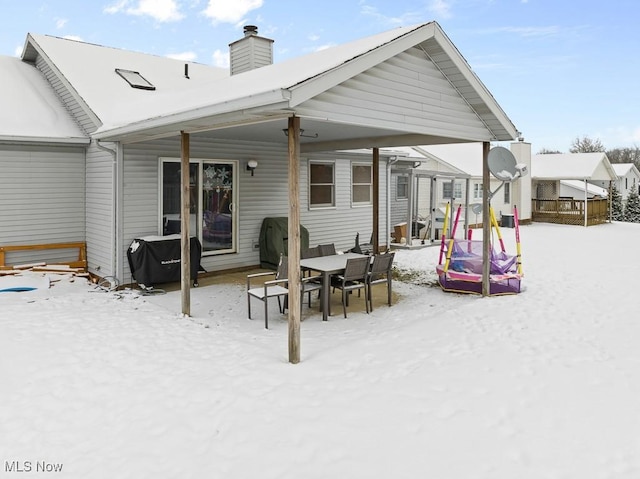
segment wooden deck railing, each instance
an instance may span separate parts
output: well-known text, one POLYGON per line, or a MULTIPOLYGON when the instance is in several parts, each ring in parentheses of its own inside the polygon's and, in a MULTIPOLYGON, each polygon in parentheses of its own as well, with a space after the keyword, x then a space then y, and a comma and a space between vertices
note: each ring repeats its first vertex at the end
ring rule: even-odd
MULTIPOLYGON (((532 221, 564 224, 585 225, 585 201, 573 199, 532 199, 532 221)), ((591 199, 586 201, 587 226, 605 223, 609 216, 607 199, 591 199)))

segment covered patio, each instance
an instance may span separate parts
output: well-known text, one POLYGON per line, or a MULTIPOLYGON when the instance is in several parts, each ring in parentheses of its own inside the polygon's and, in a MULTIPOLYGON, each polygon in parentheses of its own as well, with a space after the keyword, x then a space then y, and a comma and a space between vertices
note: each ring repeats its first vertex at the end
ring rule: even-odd
MULTIPOLYGON (((182 313, 190 314, 189 271, 189 163, 191 145, 204 141, 258 142, 286 146, 289 232, 288 243, 289 295, 289 358, 294 364, 300 361, 300 162, 304 155, 316 152, 369 149, 371 153, 372 175, 372 223, 374 252, 379 250, 381 217, 380 148, 387 147, 479 141, 484 143, 483 161, 486 165, 490 141, 508 141, 517 138, 516 128, 436 22, 400 28, 283 63, 266 66, 218 81, 213 97, 210 86, 185 91, 182 109, 123 125, 105 125, 94 134, 99 141, 117 141, 124 145, 155 141, 164 138, 180 138, 182 170, 182 313)), ((151 101, 161 105, 162 92, 151 101)))

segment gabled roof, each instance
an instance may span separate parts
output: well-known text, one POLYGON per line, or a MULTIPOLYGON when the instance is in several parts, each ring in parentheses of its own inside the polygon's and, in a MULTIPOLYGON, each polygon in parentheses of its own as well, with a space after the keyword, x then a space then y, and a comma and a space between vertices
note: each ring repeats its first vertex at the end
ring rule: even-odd
MULTIPOLYGON (((515 127, 436 22, 392 30, 319 52, 232 76, 215 68, 192 64, 191 80, 186 80, 181 72, 183 62, 46 36, 29 35, 23 56, 27 61, 39 54, 64 78, 80 100, 84 101, 101 125, 95 136, 102 139, 117 139, 123 141, 141 141, 148 138, 175 135, 180 131, 195 132, 256 123, 290 116, 308 100, 349 79, 409 49, 418 48, 423 61, 434 65, 450 88, 463 102, 460 107, 472 113, 474 125, 472 137, 461 137, 455 134, 447 138, 433 129, 397 122, 382 126, 374 121, 352 120, 339 122, 356 128, 361 139, 375 136, 390 138, 394 135, 416 135, 415 142, 402 144, 421 144, 429 134, 440 142, 510 140, 516 137, 515 127), (113 73, 116 67, 137 71, 157 87, 155 91, 134 90, 113 73)), ((322 118, 323 111, 317 111, 317 117, 307 107, 306 117, 322 118)), ((333 149, 364 146, 344 143, 333 149)), ((398 146, 398 141, 385 143, 372 146, 398 146)), ((346 127, 333 129, 344 134, 346 127)))
POLYGON ((58 75, 81 106, 85 106, 87 114, 92 117, 97 127, 107 125, 124 125, 141 119, 164 114, 168 111, 175 110, 180 103, 180 96, 201 86, 205 89, 215 81, 229 76, 228 70, 197 63, 108 47, 46 35, 28 34, 22 58, 26 61, 35 61, 39 54, 46 59, 48 64, 58 75), (116 68, 138 72, 155 87, 155 91, 133 88, 115 72, 116 68), (189 78, 185 78, 185 65, 187 65, 189 78))
POLYGON ((634 163, 611 163, 614 170, 619 177, 625 177, 628 173, 632 172, 635 176, 640 178, 640 170, 638 170, 634 163))
POLYGON ((605 153, 601 152, 594 153, 543 154, 534 155, 532 159, 531 172, 532 178, 543 180, 566 180, 570 179, 581 180, 603 180, 605 181, 617 179, 617 175, 614 170, 605 153))
POLYGON ((0 70, 2 74, 2 86, 0 90, 0 141, 5 142, 70 143, 88 143, 88 138, 82 131, 62 105, 54 92, 40 73, 34 66, 23 62, 14 57, 0 56, 0 70))

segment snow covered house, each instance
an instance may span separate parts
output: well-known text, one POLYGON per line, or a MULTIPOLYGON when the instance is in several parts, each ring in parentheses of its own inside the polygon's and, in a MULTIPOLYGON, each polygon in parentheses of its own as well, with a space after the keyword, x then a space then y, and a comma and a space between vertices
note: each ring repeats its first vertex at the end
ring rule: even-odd
MULTIPOLYGON (((462 205, 460 224, 462 229, 466 224, 472 227, 482 224, 482 212, 474 212, 474 205, 482 203, 482 164, 483 147, 482 142, 452 145, 426 145, 413 147, 409 149, 413 154, 403 162, 411 164, 412 168, 403 170, 399 168, 392 170, 392 184, 390 197, 392 222, 402 221, 410 223, 407 219, 407 209, 410 217, 431 228, 425 237, 434 241, 441 233, 445 211, 448 203, 455 209, 462 205), (403 204, 398 196, 397 191, 402 191, 403 182, 409 182, 412 200, 405 199, 403 204), (394 183, 400 183, 394 198, 394 183)), ((490 175, 490 189, 494 194, 490 202, 499 221, 502 216, 513 215, 514 206, 517 206, 520 220, 525 223, 531 221, 531 177, 527 175, 513 182, 504 183, 490 175)), ((531 158, 529 142, 518 141, 509 145, 517 162, 530 166, 531 158)), ((414 227, 413 236, 419 236, 419 228, 414 227)))
MULTIPOLYGON (((631 191, 640 192, 640 172, 634 163, 612 163, 612 166, 618 178, 614 182, 623 201, 625 201, 631 191)), ((606 181, 600 180, 595 180, 590 183, 605 188, 610 188, 606 181)))
POLYGON ((617 174, 604 152, 593 153, 543 154, 533 156, 531 172, 533 181, 533 220, 558 223, 592 225, 606 222, 609 218, 609 195, 601 196, 606 192, 601 188, 595 189, 593 182, 601 182, 606 185, 606 190, 617 178, 617 174), (581 183, 582 187, 577 186, 581 183))
POLYGON ((3 87, 0 91, 0 245, 86 240, 89 271, 100 276, 115 276, 124 282, 132 281, 125 251, 136 237, 174 233, 180 216, 180 161, 189 161, 191 231, 203 245, 202 267, 210 271, 252 266, 259 263, 258 240, 262 219, 299 212, 300 221, 309 231, 311 244, 334 242, 339 249, 351 246, 356 232, 366 237, 372 230, 385 229, 389 221, 385 208, 375 206, 386 203, 387 167, 393 156, 380 148, 464 142, 510 141, 516 137, 516 128, 436 22, 396 29, 280 63, 271 64, 271 40, 258 36, 255 28, 246 28, 245 37, 231 44, 231 71, 213 67, 43 35, 28 34, 21 58, 0 57, 3 87), (291 199, 292 183, 299 189, 299 204, 291 199))

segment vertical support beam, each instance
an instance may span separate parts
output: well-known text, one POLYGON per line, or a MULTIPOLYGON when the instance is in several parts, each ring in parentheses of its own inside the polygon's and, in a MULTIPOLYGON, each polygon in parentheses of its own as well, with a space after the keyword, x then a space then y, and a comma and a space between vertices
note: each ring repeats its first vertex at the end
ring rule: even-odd
POLYGON ((189 134, 181 130, 181 292, 182 314, 190 317, 190 211, 190 149, 189 151, 190 141, 189 134))
MULTIPOLYGON (((379 166, 379 162, 380 158, 379 153, 379 148, 373 148, 372 165, 372 170, 373 208, 372 222, 373 226, 372 232, 373 236, 373 250, 376 255, 379 251, 379 213, 380 209, 379 190, 380 181, 379 166)), ((386 201, 389 201, 388 197, 386 201)))
POLYGON ((587 180, 585 177, 583 184, 584 182, 584 203, 585 207, 584 212, 584 226, 587 227, 588 225, 588 190, 587 192, 588 184, 587 180))
POLYGON ((488 161, 490 146, 490 142, 483 142, 482 175, 483 207, 482 211, 483 227, 483 263, 482 286, 482 296, 489 296, 490 292, 490 276, 491 226, 490 220, 491 216, 490 212, 491 198, 490 181, 488 161))
POLYGON ((300 117, 293 116, 289 118, 288 125, 288 176, 289 198, 288 233, 288 287, 289 291, 288 298, 289 303, 288 320, 288 342, 289 362, 295 364, 300 362, 301 281, 300 274, 300 209, 299 205, 300 189, 299 183, 300 145, 300 117))

